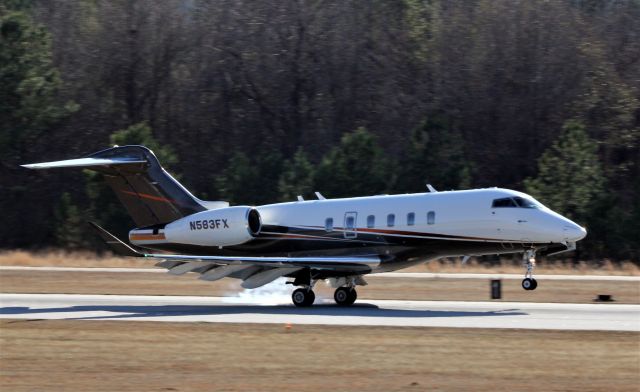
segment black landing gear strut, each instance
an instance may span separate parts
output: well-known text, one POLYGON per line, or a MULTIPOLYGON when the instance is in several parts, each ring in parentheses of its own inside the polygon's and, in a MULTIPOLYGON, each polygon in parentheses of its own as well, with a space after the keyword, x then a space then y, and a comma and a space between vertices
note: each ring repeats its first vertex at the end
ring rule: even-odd
POLYGON ((525 277, 522 282, 522 287, 526 290, 535 290, 537 287, 537 281, 533 278, 532 274, 535 267, 535 250, 531 249, 526 251, 523 255, 523 259, 526 270, 525 277))

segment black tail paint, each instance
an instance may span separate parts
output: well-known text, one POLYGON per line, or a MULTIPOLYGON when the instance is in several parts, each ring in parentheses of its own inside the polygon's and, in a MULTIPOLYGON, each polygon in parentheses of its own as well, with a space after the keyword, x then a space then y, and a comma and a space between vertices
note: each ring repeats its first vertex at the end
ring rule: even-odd
POLYGON ((144 163, 137 163, 86 167, 104 175, 106 181, 114 191, 131 216, 138 227, 143 227, 168 223, 183 217, 206 209, 201 202, 168 173, 161 166, 153 152, 144 146, 129 145, 131 146, 114 147, 89 155, 88 158, 144 160, 144 163))

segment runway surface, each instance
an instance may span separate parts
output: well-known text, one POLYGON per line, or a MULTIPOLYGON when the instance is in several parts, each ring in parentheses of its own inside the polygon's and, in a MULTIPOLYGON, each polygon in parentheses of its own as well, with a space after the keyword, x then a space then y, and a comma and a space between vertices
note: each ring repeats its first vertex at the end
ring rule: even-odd
MULTIPOLYGON (((523 274, 502 274, 470 273, 422 273, 400 272, 390 272, 388 273, 372 274, 371 277, 382 278, 454 279, 514 279, 519 280, 523 279, 523 274)), ((124 273, 166 273, 168 270, 157 268, 123 268, 81 267, 37 267, 15 266, 0 266, 0 271, 40 271, 63 272, 101 272, 124 273)), ((640 282, 640 276, 593 275, 555 275, 535 274, 536 280, 567 280, 590 281, 627 281, 640 282)))
POLYGON ((146 296, 111 295, 26 294, 0 294, 0 318, 23 319, 123 320, 178 322, 276 323, 342 325, 484 328, 509 328, 532 329, 640 331, 640 305, 489 302, 419 301, 365 300, 357 302, 354 306, 345 308, 335 306, 330 300, 320 299, 312 308, 297 308, 289 303, 289 297, 266 298, 262 301, 250 300, 240 297, 146 296))

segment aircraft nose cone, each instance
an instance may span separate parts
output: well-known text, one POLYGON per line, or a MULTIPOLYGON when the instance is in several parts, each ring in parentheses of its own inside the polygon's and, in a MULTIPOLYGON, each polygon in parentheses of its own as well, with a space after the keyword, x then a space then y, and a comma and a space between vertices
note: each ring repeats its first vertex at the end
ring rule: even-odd
POLYGON ((587 234, 586 229, 576 224, 572 224, 568 225, 565 225, 563 229, 564 236, 567 241, 575 242, 585 238, 587 234))

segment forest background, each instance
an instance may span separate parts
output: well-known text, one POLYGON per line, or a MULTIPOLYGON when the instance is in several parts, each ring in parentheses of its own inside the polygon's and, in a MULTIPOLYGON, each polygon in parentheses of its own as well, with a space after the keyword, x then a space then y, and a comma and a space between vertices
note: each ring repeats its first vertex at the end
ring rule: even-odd
POLYGON ((133 224, 110 191, 92 174, 79 171, 29 172, 19 164, 79 157, 118 144, 145 144, 154 150, 163 165, 199 198, 251 205, 293 200, 297 194, 312 198, 315 190, 329 198, 390 193, 423 192, 427 182, 441 190, 496 186, 526 191, 551 208, 586 226, 589 232, 575 257, 584 260, 640 260, 640 0, 593 0, 515 1, 499 0, 367 0, 215 0, 0 0, 0 248, 93 248, 98 244, 85 222, 93 219, 124 237, 133 224))

